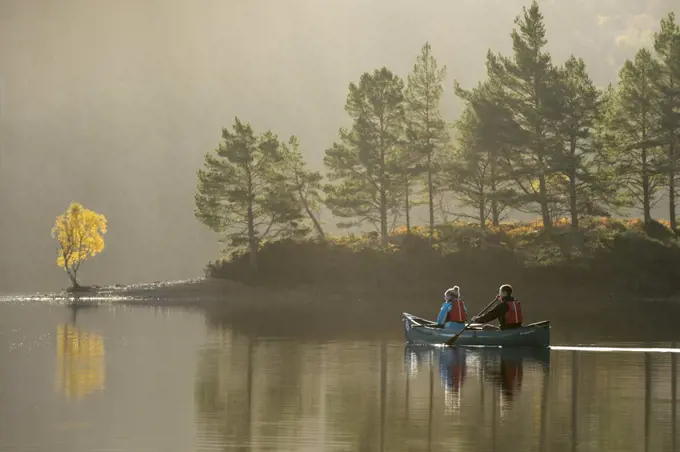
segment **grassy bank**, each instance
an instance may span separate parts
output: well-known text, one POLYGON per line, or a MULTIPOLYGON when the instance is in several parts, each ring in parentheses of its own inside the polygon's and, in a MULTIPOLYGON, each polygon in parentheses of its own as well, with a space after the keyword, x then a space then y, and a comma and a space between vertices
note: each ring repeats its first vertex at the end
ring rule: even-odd
POLYGON ((465 293, 487 298, 502 283, 509 282, 525 293, 545 294, 555 291, 581 296, 585 294, 609 297, 620 295, 655 297, 671 296, 680 293, 680 241, 664 223, 656 222, 646 226, 639 220, 618 220, 607 218, 594 218, 583 221, 579 228, 573 228, 565 221, 558 222, 552 229, 545 229, 535 224, 514 222, 506 223, 496 228, 483 228, 469 223, 453 223, 439 226, 434 235, 434 247, 429 244, 426 230, 414 227, 409 235, 402 229, 392 235, 388 249, 381 249, 376 234, 348 235, 324 240, 287 240, 264 243, 258 254, 259 272, 251 272, 247 253, 241 252, 207 265, 206 276, 275 289, 313 286, 319 290, 360 296, 401 297, 441 297, 444 288, 456 284, 461 285, 465 293))

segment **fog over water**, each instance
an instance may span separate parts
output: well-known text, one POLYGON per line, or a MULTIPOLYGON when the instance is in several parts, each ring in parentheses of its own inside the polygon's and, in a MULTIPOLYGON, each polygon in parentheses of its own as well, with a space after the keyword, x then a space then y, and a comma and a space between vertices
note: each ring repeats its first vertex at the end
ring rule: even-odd
MULTIPOLYGON (((433 0, 423 3, 404 0, 327 1, 311 0, 263 1, 92 1, 0 0, 0 255, 0 292, 51 290, 66 286, 67 280, 55 264, 55 243, 48 234, 55 218, 73 199, 109 217, 105 252, 82 268, 83 283, 105 284, 173 279, 199 275, 204 264, 220 250, 213 235, 192 216, 196 174, 205 153, 217 146, 222 126, 229 126, 236 115, 259 130, 271 129, 283 137, 295 133, 300 137, 303 152, 314 167, 320 167, 324 151, 337 136, 337 129, 349 122, 343 109, 349 82, 384 64, 405 78, 424 42, 429 41, 439 62, 449 68, 442 108, 447 120, 455 120, 459 105, 452 93, 453 79, 470 88, 483 76, 486 50, 508 53, 513 20, 529 0, 433 0)), ((676 0, 548 0, 539 2, 548 29, 549 49, 558 64, 572 53, 584 59, 595 82, 602 86, 615 79, 621 64, 642 46, 649 44, 662 16, 680 7, 676 0)), ((663 219, 666 208, 659 204, 657 216, 663 219)), ((335 222, 326 216, 329 228, 335 222)))

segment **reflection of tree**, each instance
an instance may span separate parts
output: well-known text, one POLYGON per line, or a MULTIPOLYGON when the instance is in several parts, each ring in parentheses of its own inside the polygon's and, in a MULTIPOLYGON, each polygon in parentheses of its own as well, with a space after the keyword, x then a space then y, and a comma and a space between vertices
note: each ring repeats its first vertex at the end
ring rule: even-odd
POLYGON ((384 344, 339 341, 323 344, 284 340, 254 339, 225 332, 201 352, 196 382, 196 403, 200 432, 212 450, 218 444, 226 450, 241 448, 251 450, 384 450, 398 452, 408 450, 494 450, 501 452, 520 450, 568 451, 585 449, 634 451, 645 450, 645 416, 649 450, 670 450, 674 438, 671 434, 676 414, 672 401, 676 398, 675 380, 668 381, 668 368, 675 368, 674 359, 662 356, 650 357, 645 363, 643 355, 587 354, 580 352, 525 352, 511 350, 434 348, 419 346, 395 347, 384 344), (446 410, 452 396, 457 396, 455 412, 446 410))
MULTIPOLYGON (((329 437, 341 437, 343 443, 351 443, 350 450, 379 450, 382 436, 381 426, 390 422, 391 407, 386 403, 398 395, 385 392, 390 389, 389 378, 397 370, 387 371, 387 347, 349 347, 345 344, 328 344, 324 347, 310 346, 292 341, 260 341, 222 331, 214 342, 200 352, 195 389, 195 403, 202 436, 229 447, 250 444, 252 450, 266 449, 273 442, 278 443, 282 450, 296 450, 288 441, 322 450, 329 437), (373 364, 361 367, 345 365, 352 361, 373 364)), ((384 432, 384 450, 390 450, 389 429, 384 432)))
POLYGON ((70 324, 62 324, 57 327, 57 361, 56 388, 59 392, 63 392, 68 398, 82 398, 96 391, 104 390, 105 375, 104 358, 104 347, 103 338, 95 333, 84 332, 70 324))
POLYGON ((195 390, 195 401, 202 426, 207 426, 210 431, 219 434, 220 440, 228 444, 243 444, 249 442, 251 417, 252 393, 252 345, 249 340, 242 347, 240 343, 233 344, 230 336, 222 336, 214 345, 201 351, 199 357, 198 372, 195 390))
MULTIPOLYGON (((427 436, 434 449, 444 444, 454 449, 458 446, 462 450, 527 450, 539 441, 531 432, 539 432, 541 399, 547 400, 547 394, 541 391, 541 377, 549 375, 550 363, 550 351, 487 348, 481 349, 460 347, 456 348, 428 347, 407 344, 404 349, 404 358, 411 398, 407 407, 409 417, 418 412, 410 408, 413 401, 423 400, 430 406, 420 407, 422 423, 427 424, 421 428, 423 439, 427 436), (438 371, 442 390, 432 391, 429 368, 438 371), (448 434, 451 425, 457 425, 455 439, 448 434), (522 392, 530 392, 529 397, 520 397, 522 392), (534 404, 533 395, 538 395, 538 405, 534 404), (508 443, 506 439, 509 434, 514 439, 508 443), (429 354, 435 361, 427 363, 429 354), (517 449, 508 449, 510 442, 517 449)), ((423 444, 422 450, 427 450, 427 444, 423 444)))
MULTIPOLYGON (((673 353, 671 357, 671 369, 670 373, 671 385, 671 400, 670 398, 671 406, 671 446, 673 451, 677 450, 676 449, 676 437, 677 415, 677 354, 673 353)), ((672 345, 675 347, 675 344, 672 345)))

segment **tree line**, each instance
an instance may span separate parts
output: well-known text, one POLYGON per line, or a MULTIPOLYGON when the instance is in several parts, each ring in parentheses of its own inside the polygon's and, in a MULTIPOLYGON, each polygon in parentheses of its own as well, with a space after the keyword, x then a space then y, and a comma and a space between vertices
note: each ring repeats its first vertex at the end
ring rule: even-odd
POLYGON ((439 110, 446 79, 446 66, 439 66, 429 43, 425 43, 406 81, 385 67, 362 74, 358 81, 350 83, 345 109, 353 125, 339 130, 337 140, 324 152, 325 175, 307 168, 296 136, 284 141, 270 131, 256 134, 251 125, 235 119, 231 130, 223 129, 221 142, 216 150, 206 154, 204 167, 199 170, 195 214, 200 221, 224 236, 228 247, 247 247, 254 267, 259 243, 268 238, 305 235, 313 230, 322 238, 325 234, 318 214, 324 205, 347 227, 373 224, 385 247, 394 225, 403 221, 411 229, 411 209, 420 203, 428 206, 431 242, 437 215, 448 214, 445 199, 465 208, 453 215, 473 217, 481 227, 498 226, 510 209, 539 214, 545 228, 551 228, 557 219, 567 216, 575 228, 583 216, 610 215, 624 208, 641 209, 645 223, 652 223, 651 209, 666 191, 671 229, 677 230, 676 205, 680 143, 680 29, 672 12, 661 21, 651 49, 643 48, 620 69, 618 82, 601 89, 593 84, 583 60, 573 55, 558 65, 547 50, 546 32, 542 15, 535 1, 516 18, 512 35, 512 54, 504 55, 488 51, 486 58, 486 78, 470 89, 453 82, 454 90, 465 106, 455 124, 446 123, 439 110))

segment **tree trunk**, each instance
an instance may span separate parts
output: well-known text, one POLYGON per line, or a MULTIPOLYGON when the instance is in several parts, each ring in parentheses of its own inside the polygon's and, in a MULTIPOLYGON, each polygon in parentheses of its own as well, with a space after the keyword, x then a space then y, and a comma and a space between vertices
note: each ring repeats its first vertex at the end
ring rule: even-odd
POLYGON ((308 216, 312 222, 315 229, 320 239, 325 239, 325 233, 319 221, 314 213, 311 208, 310 208, 306 198, 303 195, 302 191, 298 187, 298 194, 302 203, 304 209, 308 216))
POLYGON ((500 214, 498 206, 496 184, 496 166, 495 155, 490 154, 491 162, 490 161, 491 173, 491 184, 490 188, 491 192, 491 204, 492 226, 497 227, 499 226, 499 220, 500 214))
POLYGON ((250 232, 251 228, 252 221, 249 221, 249 262, 251 270, 257 271, 258 267, 257 262, 257 243, 253 233, 250 232))
POLYGON ((547 194, 547 188, 546 184, 545 175, 541 174, 539 177, 539 201, 541 208, 543 227, 546 229, 550 229, 552 226, 552 221, 550 215, 548 199, 547 194))
POLYGON ((577 202, 577 192, 576 185, 577 183, 575 158, 576 154, 576 143, 575 138, 572 137, 570 144, 570 148, 572 159, 572 163, 569 172, 569 188, 570 204, 571 226, 576 229, 579 225, 577 202))
POLYGON ((385 250, 388 246, 387 215, 386 176, 385 147, 383 140, 383 133, 385 130, 384 117, 380 116, 380 153, 379 180, 380 202, 380 217, 381 245, 385 250))
POLYGON ((482 228, 486 228, 486 211, 485 206, 486 200, 483 185, 481 188, 480 186, 479 210, 479 215, 480 227, 482 228))
POLYGON ((647 150, 643 148, 642 153, 642 178, 643 200, 643 210, 644 224, 647 225, 651 223, 651 210, 650 187, 650 183, 648 171, 647 154, 647 150))
POLYGON ((248 200, 247 217, 248 236, 249 256, 249 263, 252 271, 257 271, 257 243, 255 235, 253 204, 253 192, 252 181, 249 176, 247 186, 249 198, 248 200))
POLYGON ((319 221, 313 213, 309 212, 308 213, 313 223, 315 229, 320 239, 325 239, 325 233, 319 221))
MULTIPOLYGON (((651 204, 650 181, 647 158, 648 157, 647 148, 645 147, 641 148, 642 171, 643 208, 643 216, 644 224, 647 225, 651 223, 651 204)), ((642 116, 642 131, 641 137, 642 143, 645 143, 647 139, 647 129, 646 122, 647 118, 645 109, 643 107, 642 116)))
POLYGON ((480 227, 482 228, 486 228, 485 213, 485 208, 483 204, 481 203, 480 202, 479 209, 479 215, 480 227))
MULTIPOLYGON (((669 173, 668 177, 669 197, 669 217, 671 230, 675 232, 677 228, 676 213, 675 185, 676 169, 675 143, 680 135, 676 136, 676 126, 680 117, 673 115, 675 116, 671 122, 669 128, 668 158, 669 162, 669 173)), ((674 92, 677 87, 677 81, 675 76, 671 75, 670 81, 670 87, 674 92)), ((672 94, 668 100, 670 105, 674 106, 678 104, 678 98, 672 94)), ((671 108, 671 116, 674 112, 671 108)))
POLYGON ((673 131, 670 135, 669 152, 669 163, 670 163, 668 184, 669 186, 669 214, 670 226, 673 231, 677 230, 676 213, 675 188, 676 164, 675 147, 673 131))
POLYGON ((71 270, 72 271, 67 271, 67 273, 70 279, 72 286, 72 288, 77 289, 80 287, 79 282, 78 284, 76 272, 71 270))
POLYGON ((433 180, 432 175, 433 171, 432 166, 432 154, 431 149, 428 155, 428 159, 427 163, 428 169, 428 186, 429 208, 429 233, 428 237, 430 246, 434 245, 433 244, 433 240, 434 224, 435 224, 434 217, 433 184, 433 180))
POLYGON ((408 178, 406 178, 405 195, 405 206, 406 218, 405 216, 406 222, 406 232, 409 236, 411 232, 410 223, 410 211, 409 196, 409 192, 410 186, 408 178))
POLYGON ((578 229, 579 224, 577 204, 576 181, 576 177, 573 173, 569 175, 570 204, 571 226, 578 229))
POLYGON ((387 199, 384 188, 381 187, 380 192, 380 217, 381 239, 381 245, 383 248, 387 248, 388 244, 387 215, 387 199))
MULTIPOLYGON (((538 148, 536 149, 538 157, 539 177, 539 201, 541 209, 543 227, 549 230, 552 226, 552 222, 550 214, 545 173, 545 167, 546 167, 544 159, 545 144, 543 140, 545 136, 542 125, 540 123, 535 126, 536 137, 540 137, 540 141, 537 142, 538 148)), ((539 111, 542 107, 542 103, 539 97, 538 78, 534 78, 534 97, 536 101, 536 107, 539 111)))

